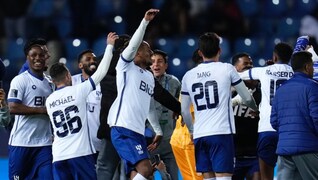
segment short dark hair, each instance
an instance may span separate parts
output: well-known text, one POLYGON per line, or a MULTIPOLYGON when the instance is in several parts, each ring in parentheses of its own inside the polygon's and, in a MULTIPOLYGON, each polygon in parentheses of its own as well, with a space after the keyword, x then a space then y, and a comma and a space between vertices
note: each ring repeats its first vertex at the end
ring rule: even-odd
POLYGON ((68 70, 64 63, 56 62, 58 63, 54 63, 51 67, 49 73, 53 81, 60 82, 63 80, 69 71, 68 70))
POLYGON ((245 52, 240 52, 242 53, 238 53, 233 56, 231 60, 232 64, 232 65, 236 65, 239 60, 239 58, 246 57, 250 57, 250 55, 249 54, 245 52))
POLYGON ((294 73, 295 72, 303 71, 305 68, 306 64, 311 63, 312 61, 312 54, 310 52, 306 51, 301 51, 294 53, 291 57, 291 65, 293 69, 294 73))
POLYGON ((78 63, 80 63, 82 56, 86 53, 94 53, 94 51, 90 49, 87 49, 83 51, 78 55, 77 59, 78 63))
POLYGON ((153 55, 161 55, 163 58, 165 62, 166 63, 167 63, 168 57, 167 53, 161 50, 157 49, 153 50, 153 55))
POLYGON ((199 44, 199 49, 206 58, 211 58, 217 55, 217 54, 220 49, 220 39, 218 35, 216 33, 212 32, 208 32, 206 33, 205 33, 199 37, 198 46, 199 44))
POLYGON ((47 44, 47 41, 45 39, 41 38, 34 38, 29 40, 25 43, 24 48, 24 53, 27 57, 27 55, 31 48, 35 45, 40 45, 42 46, 47 44))
POLYGON ((274 48, 274 52, 278 57, 278 59, 284 63, 289 63, 291 56, 293 52, 293 48, 288 44, 283 42, 279 42, 281 43, 276 44, 274 48))
POLYGON ((121 34, 123 35, 119 35, 119 38, 115 40, 114 49, 115 51, 119 51, 122 52, 128 45, 131 38, 132 37, 126 34, 121 34))
POLYGON ((197 49, 193 52, 192 57, 192 61, 196 64, 200 64, 203 60, 201 56, 200 56, 198 52, 200 50, 198 49, 197 49))

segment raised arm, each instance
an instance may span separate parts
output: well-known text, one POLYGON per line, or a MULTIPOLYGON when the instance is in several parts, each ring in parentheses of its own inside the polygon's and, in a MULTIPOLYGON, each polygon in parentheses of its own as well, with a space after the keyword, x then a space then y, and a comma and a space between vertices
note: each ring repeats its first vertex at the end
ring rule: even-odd
POLYGON ((112 53, 113 47, 116 39, 118 39, 118 35, 115 34, 117 33, 111 32, 110 32, 107 37, 107 44, 104 55, 96 71, 91 77, 95 84, 99 84, 102 79, 103 79, 107 72, 109 68, 113 53, 112 55, 112 53))
POLYGON ((126 61, 132 61, 134 58, 141 43, 143 39, 146 29, 147 26, 152 19, 153 21, 153 19, 159 11, 158 9, 151 9, 146 12, 144 17, 141 22, 139 26, 133 35, 126 49, 123 51, 122 56, 126 61))
POLYGON ((249 91, 248 90, 243 81, 240 82, 240 83, 234 86, 236 90, 241 97, 245 105, 246 105, 256 111, 258 111, 258 109, 255 101, 253 97, 249 91))

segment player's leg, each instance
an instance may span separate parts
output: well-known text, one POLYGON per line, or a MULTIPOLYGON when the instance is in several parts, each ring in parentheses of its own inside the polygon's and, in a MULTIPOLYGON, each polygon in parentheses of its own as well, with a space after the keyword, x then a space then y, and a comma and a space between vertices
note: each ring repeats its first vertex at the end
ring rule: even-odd
POLYGON ((137 177, 149 179, 150 175, 151 177, 153 173, 153 168, 150 163, 146 140, 144 136, 125 128, 119 127, 113 127, 112 126, 111 131, 112 142, 114 146, 120 157, 121 157, 125 164, 126 174, 130 174, 132 170, 136 170, 138 172, 136 176, 134 177, 137 177))
POLYGON ((207 149, 210 149, 210 145, 207 143, 206 142, 206 138, 208 137, 203 137, 195 139, 194 138, 195 150, 196 167, 196 171, 202 173, 205 180, 206 179, 211 178, 215 178, 215 174, 212 168, 212 162, 210 159, 210 155, 207 149))
POLYGON ((246 160, 248 161, 248 172, 246 174, 246 180, 259 180, 261 179, 260 172, 259 163, 258 158, 254 158, 246 160))
POLYGON ((234 171, 234 149, 233 135, 229 134, 230 135, 215 135, 206 137, 206 143, 210 145, 209 152, 210 156, 210 160, 212 163, 212 168, 215 173, 216 179, 220 178, 225 180, 227 179, 231 179, 232 176, 234 171))
POLYGON ((258 134, 260 135, 259 136, 257 148, 259 160, 259 165, 260 169, 261 177, 262 180, 272 180, 274 175, 274 169, 277 161, 276 148, 277 148, 278 136, 277 132, 262 132, 258 134))
POLYGON ((30 148, 24 147, 9 146, 8 148, 9 150, 9 178, 10 180, 17 179, 25 179, 30 171, 32 167, 32 160, 30 154, 30 148))
POLYGON ((73 179, 78 180, 83 179, 96 180, 97 178, 96 174, 95 165, 94 155, 92 154, 90 155, 89 155, 73 158, 68 160, 68 162, 73 178, 73 179))
POLYGON ((53 176, 54 180, 60 180, 69 179, 73 179, 73 176, 72 176, 70 168, 68 164, 67 160, 62 160, 64 161, 58 161, 54 162, 52 166, 53 166, 53 176))
POLYGON ((42 180, 41 179, 45 180, 49 180, 53 179, 53 174, 52 159, 53 161, 52 152, 52 146, 45 146, 43 147, 36 147, 37 150, 37 154, 34 161, 34 169, 36 169, 36 172, 35 177, 37 177, 36 179, 42 180))

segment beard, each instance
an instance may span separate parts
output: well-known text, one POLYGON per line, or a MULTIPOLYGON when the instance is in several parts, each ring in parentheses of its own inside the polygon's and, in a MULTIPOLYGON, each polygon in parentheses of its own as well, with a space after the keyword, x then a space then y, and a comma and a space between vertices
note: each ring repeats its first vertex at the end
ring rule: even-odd
POLYGON ((95 63, 90 64, 89 66, 85 66, 84 68, 84 72, 88 75, 90 76, 94 74, 96 72, 97 68, 97 64, 95 63), (93 64, 95 67, 96 68, 90 68, 93 64))

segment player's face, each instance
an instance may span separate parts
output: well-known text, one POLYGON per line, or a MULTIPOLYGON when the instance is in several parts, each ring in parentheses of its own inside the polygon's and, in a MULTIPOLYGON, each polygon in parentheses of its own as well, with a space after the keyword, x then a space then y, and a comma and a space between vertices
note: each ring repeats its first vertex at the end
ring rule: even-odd
POLYGON ((235 66, 235 67, 238 72, 242 72, 249 69, 253 67, 252 59, 249 57, 244 56, 240 58, 239 59, 239 60, 235 66))
POLYGON ((83 54, 83 55, 80 62, 79 67, 81 69, 88 75, 90 76, 96 71, 98 64, 96 60, 96 57, 94 53, 86 52, 88 53, 83 54))
POLYGON ((162 56, 163 55, 155 54, 151 56, 152 64, 151 66, 150 66, 153 73, 155 77, 159 77, 163 75, 165 73, 168 66, 168 64, 167 64, 162 56))
POLYGON ((150 47, 150 46, 147 42, 143 41, 139 49, 138 50, 138 54, 140 58, 141 64, 143 64, 148 67, 152 64, 151 56, 153 53, 153 52, 150 47))
POLYGON ((36 72, 43 72, 45 69, 46 64, 45 53, 41 46, 33 46, 29 51, 27 57, 29 64, 30 69, 36 72))

